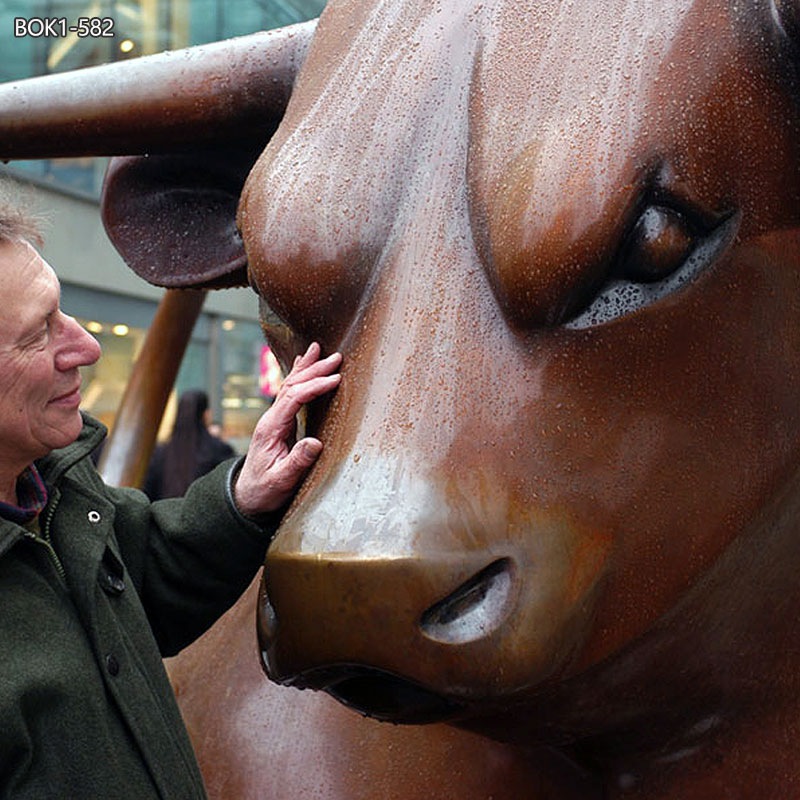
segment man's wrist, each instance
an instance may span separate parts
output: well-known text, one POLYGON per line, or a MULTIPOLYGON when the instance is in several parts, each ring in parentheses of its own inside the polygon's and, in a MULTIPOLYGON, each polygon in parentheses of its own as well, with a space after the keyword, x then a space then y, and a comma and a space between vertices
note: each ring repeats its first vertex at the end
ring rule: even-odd
POLYGON ((270 529, 272 534, 277 529, 285 509, 283 508, 270 512, 266 512, 254 515, 250 515, 240 508, 236 500, 236 483, 245 460, 246 456, 239 456, 231 465, 228 471, 225 486, 226 499, 235 517, 243 524, 250 527, 256 526, 260 530, 270 529))
POLYGON ((236 482, 245 460, 245 456, 239 456, 231 465, 228 471, 225 483, 225 493, 227 502, 237 518, 241 521, 247 524, 257 524, 257 520, 247 515, 239 506, 236 501, 236 493, 235 495, 236 482))

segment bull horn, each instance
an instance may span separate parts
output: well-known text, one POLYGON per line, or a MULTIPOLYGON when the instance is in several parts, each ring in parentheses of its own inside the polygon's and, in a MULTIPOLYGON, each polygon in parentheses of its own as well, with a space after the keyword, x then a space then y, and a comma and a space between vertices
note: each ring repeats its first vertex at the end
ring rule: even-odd
POLYGON ((315 27, 316 20, 284 28, 195 47, 53 75, 43 76, 0 85, 0 160, 106 155, 182 152, 223 140, 227 143, 265 141, 264 129, 271 131, 282 115, 315 27))

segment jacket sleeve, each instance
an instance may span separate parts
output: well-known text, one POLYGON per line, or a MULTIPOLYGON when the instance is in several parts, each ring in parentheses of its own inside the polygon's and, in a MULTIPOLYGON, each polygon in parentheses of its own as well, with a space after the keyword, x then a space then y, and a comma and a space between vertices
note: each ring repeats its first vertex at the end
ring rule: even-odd
POLYGON ((252 580, 263 561, 267 546, 279 523, 280 513, 267 516, 258 524, 243 517, 232 502, 231 483, 240 462, 230 459, 193 483, 184 497, 152 502, 139 490, 108 487, 108 495, 116 509, 114 526, 122 557, 139 595, 163 656, 173 655, 199 636, 236 601, 252 580))

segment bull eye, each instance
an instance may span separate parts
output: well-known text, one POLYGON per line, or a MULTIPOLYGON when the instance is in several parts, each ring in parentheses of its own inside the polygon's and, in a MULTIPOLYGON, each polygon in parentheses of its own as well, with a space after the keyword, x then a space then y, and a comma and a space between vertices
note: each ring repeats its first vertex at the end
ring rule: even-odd
POLYGON ((644 283, 651 283, 662 280, 678 270, 690 254, 695 244, 695 236, 684 216, 673 209, 659 206, 650 206, 641 214, 632 232, 622 260, 620 274, 629 280, 644 283))
POLYGON ((739 215, 735 213, 710 224, 700 222, 701 216, 665 203, 650 203, 639 215, 624 242, 615 265, 597 293, 577 315, 562 324, 567 329, 588 329, 611 321, 651 305, 691 283, 722 256, 732 242, 738 225, 739 215))

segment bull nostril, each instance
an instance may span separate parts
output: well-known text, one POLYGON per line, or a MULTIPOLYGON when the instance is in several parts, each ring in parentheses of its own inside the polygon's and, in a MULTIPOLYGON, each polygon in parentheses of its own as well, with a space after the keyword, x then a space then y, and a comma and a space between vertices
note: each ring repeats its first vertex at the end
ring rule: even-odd
POLYGON ((506 615, 511 587, 511 562, 507 557, 492 563, 464 583, 448 596, 431 607, 421 617, 420 626, 424 635, 432 640, 449 644, 460 644, 483 638, 500 625, 506 615))

